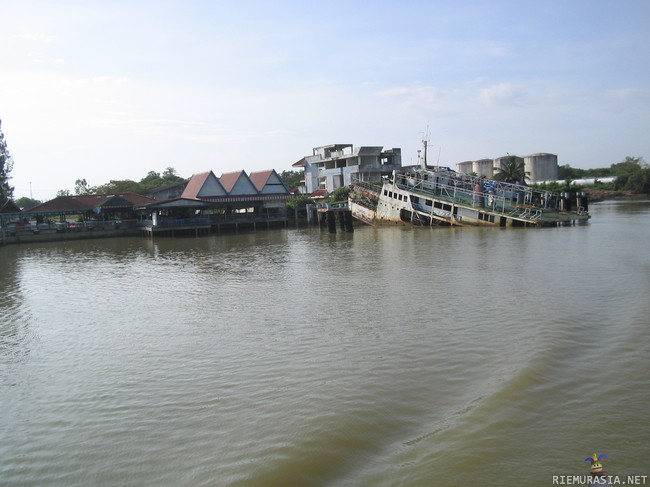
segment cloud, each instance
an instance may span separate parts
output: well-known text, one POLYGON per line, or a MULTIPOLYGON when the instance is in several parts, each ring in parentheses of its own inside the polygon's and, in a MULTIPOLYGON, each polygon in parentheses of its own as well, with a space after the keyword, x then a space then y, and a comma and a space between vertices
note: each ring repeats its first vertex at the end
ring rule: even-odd
POLYGON ((47 44, 55 40, 55 37, 50 35, 42 34, 26 34, 21 36, 22 38, 30 40, 36 42, 40 43, 47 44))
POLYGON ((479 99, 483 104, 491 106, 521 106, 526 96, 521 87, 521 86, 508 83, 500 83, 484 89, 479 92, 479 99))
POLYGON ((376 92, 381 97, 392 98, 396 100, 401 111, 421 111, 442 113, 450 110, 454 94, 451 90, 442 90, 434 86, 426 85, 416 85, 411 87, 394 87, 376 92))
POLYGON ((609 90, 604 93, 605 99, 618 102, 626 102, 630 103, 639 102, 647 103, 650 99, 650 91, 646 90, 630 88, 621 88, 623 89, 609 90))

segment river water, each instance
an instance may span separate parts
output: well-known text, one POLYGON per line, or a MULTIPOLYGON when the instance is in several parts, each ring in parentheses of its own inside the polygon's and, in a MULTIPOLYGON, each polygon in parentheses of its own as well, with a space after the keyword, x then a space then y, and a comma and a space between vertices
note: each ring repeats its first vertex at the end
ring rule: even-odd
POLYGON ((361 227, 349 233, 330 234, 311 227, 192 238, 127 238, 0 247, 0 484, 21 486, 463 486, 553 486, 553 476, 588 474, 587 456, 606 453, 605 468, 610 474, 650 474, 650 201, 593 203, 590 224, 548 229, 361 227))

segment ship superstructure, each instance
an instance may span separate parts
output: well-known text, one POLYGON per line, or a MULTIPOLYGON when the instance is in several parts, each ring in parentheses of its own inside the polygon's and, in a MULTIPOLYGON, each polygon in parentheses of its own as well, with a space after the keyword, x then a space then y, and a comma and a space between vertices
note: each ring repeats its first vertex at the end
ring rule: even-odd
POLYGON ((395 171, 380 185, 358 182, 353 185, 348 204, 353 216, 369 224, 449 225, 454 226, 472 225, 479 226, 554 226, 589 221, 587 195, 554 192, 536 189, 525 185, 507 183, 469 174, 459 173, 447 168, 432 168, 410 167, 395 171))

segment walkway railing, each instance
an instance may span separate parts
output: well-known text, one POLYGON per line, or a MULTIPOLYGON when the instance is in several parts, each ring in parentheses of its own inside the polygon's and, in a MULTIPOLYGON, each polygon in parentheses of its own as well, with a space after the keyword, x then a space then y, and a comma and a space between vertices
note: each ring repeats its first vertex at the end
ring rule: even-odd
POLYGON ((208 226, 229 223, 261 223, 287 220, 286 214, 262 215, 227 214, 229 215, 213 215, 201 217, 181 218, 174 218, 158 217, 155 226, 152 219, 141 220, 138 225, 142 227, 152 227, 152 226, 164 228, 181 227, 189 227, 208 226))

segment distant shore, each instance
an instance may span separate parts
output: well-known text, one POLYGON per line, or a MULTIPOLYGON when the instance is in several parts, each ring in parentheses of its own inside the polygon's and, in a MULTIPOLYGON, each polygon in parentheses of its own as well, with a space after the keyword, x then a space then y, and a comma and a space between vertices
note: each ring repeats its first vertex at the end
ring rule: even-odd
POLYGON ((650 199, 650 194, 636 193, 629 191, 603 190, 585 188, 584 191, 588 194, 589 202, 596 202, 606 200, 611 200, 628 199, 632 200, 637 199, 650 199))

